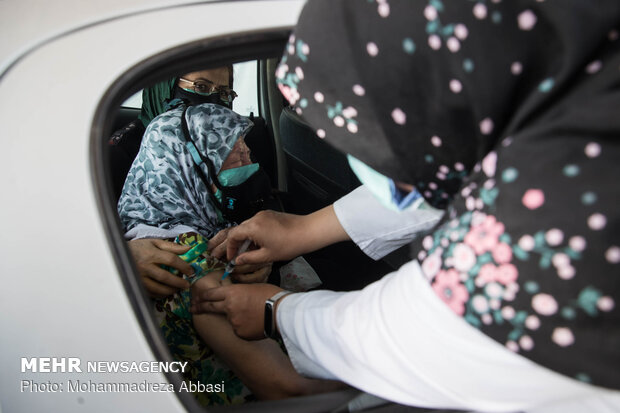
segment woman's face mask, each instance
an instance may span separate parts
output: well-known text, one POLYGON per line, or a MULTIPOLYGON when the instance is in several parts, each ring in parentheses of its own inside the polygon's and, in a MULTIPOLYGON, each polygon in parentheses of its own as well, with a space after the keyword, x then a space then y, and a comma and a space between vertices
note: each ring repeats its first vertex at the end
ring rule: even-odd
POLYGON ((217 178, 220 184, 219 188, 215 191, 215 196, 220 205, 220 209, 223 215, 227 220, 239 223, 250 218, 270 204, 272 195, 270 182, 268 177, 256 162, 242 167, 228 169, 220 172, 217 178))
POLYGON ((255 173, 259 170, 259 164, 255 163, 250 164, 239 167, 228 169, 221 171, 218 175, 218 179, 222 186, 227 187, 240 185, 246 181, 255 173))
POLYGON ((227 158, 223 162, 217 178, 219 184, 214 195, 219 203, 220 209, 224 217, 231 221, 239 223, 251 217, 262 209, 271 204, 271 185, 268 177, 257 163, 252 163, 249 149, 242 136, 237 141, 227 158))
POLYGON ((381 174, 351 155, 347 155, 348 162, 353 171, 358 178, 386 208, 397 211, 402 211, 409 208, 413 209, 418 208, 423 201, 421 194, 414 189, 410 192, 406 192, 400 189, 393 180, 381 174))

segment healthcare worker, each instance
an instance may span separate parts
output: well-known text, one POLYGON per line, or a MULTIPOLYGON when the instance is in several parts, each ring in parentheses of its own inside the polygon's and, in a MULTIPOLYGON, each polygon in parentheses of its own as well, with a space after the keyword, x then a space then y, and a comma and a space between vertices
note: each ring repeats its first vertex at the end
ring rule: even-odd
POLYGON ((416 189, 432 207, 445 210, 441 220, 428 235, 417 236, 411 244, 411 261, 360 292, 338 293, 325 290, 293 295, 267 285, 234 285, 210 290, 194 302, 194 311, 225 312, 237 333, 248 339, 281 334, 296 370, 311 377, 337 378, 370 393, 408 405, 488 411, 618 411, 620 407, 620 224, 617 210, 619 167, 620 103, 620 4, 612 0, 593 3, 541 1, 484 2, 442 1, 415 2, 394 0, 372 2, 315 0, 306 5, 277 73, 282 93, 325 141, 356 158, 349 160, 357 172, 364 168, 356 160, 386 177, 383 191, 359 173, 366 185, 324 209, 306 216, 263 212, 229 232, 225 245, 230 258, 244 239, 251 239, 259 249, 238 256, 239 263, 275 260, 350 238, 375 259, 389 251, 392 245, 412 240, 414 231, 406 229, 417 204, 401 205, 416 189), (393 220, 385 205, 403 209, 401 220, 393 220), (377 202, 369 202, 368 192, 374 193, 377 202))

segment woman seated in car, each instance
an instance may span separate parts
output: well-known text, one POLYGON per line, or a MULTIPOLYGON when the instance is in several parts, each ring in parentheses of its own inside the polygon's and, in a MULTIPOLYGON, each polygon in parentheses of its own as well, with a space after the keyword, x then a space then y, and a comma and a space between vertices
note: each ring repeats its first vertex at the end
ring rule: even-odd
POLYGON ((119 214, 139 270, 147 291, 155 298, 157 313, 163 333, 175 358, 190 363, 186 379, 207 384, 225 383, 223 392, 196 394, 201 404, 220 404, 237 403, 254 399, 275 399, 332 390, 339 387, 340 383, 307 379, 297 374, 275 340, 248 342, 236 337, 228 321, 220 315, 205 315, 191 316, 188 310, 191 293, 235 280, 243 282, 265 282, 272 266, 238 268, 232 276, 222 281, 224 264, 202 253, 191 266, 176 256, 198 245, 232 223, 251 217, 262 206, 260 200, 269 201, 270 187, 268 179, 259 166, 251 161, 249 148, 245 145, 244 137, 252 126, 252 121, 228 109, 235 93, 227 87, 230 77, 228 67, 189 74, 179 79, 176 96, 198 104, 202 96, 211 103, 192 106, 179 101, 179 106, 154 118, 147 128, 138 154, 128 174, 118 206, 119 214), (183 277, 174 275, 163 268, 162 264, 177 268, 183 277), (228 209, 234 198, 234 209, 228 209))

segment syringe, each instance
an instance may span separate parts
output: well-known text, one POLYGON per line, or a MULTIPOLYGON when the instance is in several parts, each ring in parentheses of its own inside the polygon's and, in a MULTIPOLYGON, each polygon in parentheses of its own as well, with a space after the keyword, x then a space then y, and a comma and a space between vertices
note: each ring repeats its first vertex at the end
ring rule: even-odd
POLYGON ((223 273, 222 280, 232 273, 235 267, 237 257, 246 251, 250 245, 252 241, 248 239, 243 242, 243 243, 237 252, 237 253, 233 259, 226 265, 224 275, 223 273))

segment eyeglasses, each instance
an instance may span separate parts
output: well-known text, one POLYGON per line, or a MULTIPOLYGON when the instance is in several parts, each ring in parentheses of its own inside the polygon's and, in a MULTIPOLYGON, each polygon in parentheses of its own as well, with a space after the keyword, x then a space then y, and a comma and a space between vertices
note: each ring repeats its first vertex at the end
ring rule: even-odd
POLYGON ((222 101, 226 103, 230 103, 238 96, 236 92, 232 89, 227 86, 221 85, 217 85, 207 80, 198 80, 194 81, 182 78, 178 80, 188 83, 192 85, 192 90, 196 93, 203 95, 212 95, 210 94, 218 93, 222 101))

